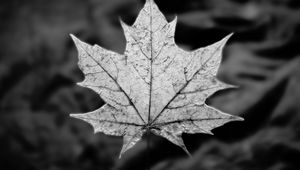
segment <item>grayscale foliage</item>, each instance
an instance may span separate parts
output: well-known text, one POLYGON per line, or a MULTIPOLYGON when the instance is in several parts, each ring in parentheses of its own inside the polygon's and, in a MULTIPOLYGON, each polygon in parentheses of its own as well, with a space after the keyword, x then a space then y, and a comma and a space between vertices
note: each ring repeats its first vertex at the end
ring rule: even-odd
POLYGON ((97 45, 92 46, 83 42, 71 35, 77 47, 79 55, 79 60, 78 64, 80 68, 85 75, 84 81, 78 84, 84 87, 92 88, 107 103, 97 110, 88 113, 78 114, 71 114, 71 116, 85 121, 89 123, 93 126, 95 132, 101 132, 108 135, 123 136, 124 141, 120 156, 126 151, 131 148, 141 139, 143 134, 149 131, 165 138, 171 142, 179 146, 189 154, 181 137, 182 133, 203 133, 212 134, 211 130, 224 124, 231 121, 239 121, 244 119, 237 116, 230 115, 222 112, 205 104, 205 100, 216 91, 233 87, 233 86, 220 81, 216 77, 221 60, 222 51, 225 44, 231 35, 226 36, 225 38, 209 46, 190 52, 182 50, 175 44, 174 37, 177 18, 168 23, 153 0, 147 0, 145 5, 134 23, 131 27, 120 21, 124 31, 127 43, 125 53, 121 54, 107 50, 97 45))

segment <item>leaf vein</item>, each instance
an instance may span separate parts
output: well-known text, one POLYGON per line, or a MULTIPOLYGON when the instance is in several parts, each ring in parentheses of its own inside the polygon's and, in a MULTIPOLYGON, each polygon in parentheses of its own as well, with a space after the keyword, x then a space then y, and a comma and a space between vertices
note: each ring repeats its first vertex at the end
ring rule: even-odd
POLYGON ((112 75, 110 75, 108 71, 105 69, 104 68, 91 54, 80 45, 80 46, 88 55, 93 61, 97 63, 102 70, 112 79, 124 94, 128 100, 129 102, 133 107, 136 112, 136 113, 143 122, 145 123, 145 121, 142 117, 138 111, 136 107, 130 98, 124 90, 118 83, 117 80, 114 79, 112 75))

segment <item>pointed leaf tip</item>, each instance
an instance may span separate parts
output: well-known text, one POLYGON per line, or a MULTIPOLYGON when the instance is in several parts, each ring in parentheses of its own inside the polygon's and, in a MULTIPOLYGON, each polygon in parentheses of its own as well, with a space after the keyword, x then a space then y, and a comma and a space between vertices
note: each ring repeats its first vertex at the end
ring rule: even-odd
POLYGON ((128 24, 123 21, 121 17, 118 17, 119 23, 120 21, 121 26, 128 26, 128 24))
POLYGON ((245 119, 241 117, 235 116, 235 121, 244 121, 245 119))
POLYGON ((78 39, 74 34, 69 34, 69 35, 72 39, 74 41, 78 39))
POLYGON ((178 16, 176 14, 174 18, 171 22, 173 22, 177 23, 178 19, 178 16))
POLYGON ((185 145, 181 146, 181 147, 184 151, 189 157, 192 157, 191 153, 188 151, 185 145))
POLYGON ((226 35, 230 37, 229 38, 235 34, 236 33, 232 32, 228 35, 226 35))
POLYGON ((69 116, 74 118, 75 116, 76 118, 76 114, 72 113, 70 113, 69 116))
POLYGON ((81 119, 83 117, 81 115, 83 114, 74 113, 70 113, 69 116, 73 118, 81 119))
POLYGON ((226 36, 221 40, 223 46, 224 45, 225 45, 229 39, 233 36, 234 33, 231 33, 226 36))
POLYGON ((78 86, 80 86, 84 87, 83 82, 80 82, 76 83, 78 86))
POLYGON ((89 46, 91 45, 87 43, 82 41, 74 35, 72 34, 70 34, 71 37, 73 41, 77 47, 80 46, 82 47, 82 45, 85 46, 89 46))
POLYGON ((75 35, 71 34, 70 35, 71 37, 76 46, 78 46, 78 44, 82 42, 82 41, 78 39, 75 35))

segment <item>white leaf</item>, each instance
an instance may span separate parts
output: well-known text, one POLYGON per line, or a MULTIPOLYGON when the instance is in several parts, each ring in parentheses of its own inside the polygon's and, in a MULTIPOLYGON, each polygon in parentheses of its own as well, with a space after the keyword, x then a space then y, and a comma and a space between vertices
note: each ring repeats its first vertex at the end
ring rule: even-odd
POLYGON ((77 47, 79 54, 79 60, 78 65, 85 75, 85 80, 78 85, 93 89, 106 103, 103 107, 93 112, 81 114, 71 114, 71 116, 85 121, 91 124, 94 128, 95 132, 102 132, 108 135, 124 136, 124 141, 122 150, 120 156, 129 149, 133 147, 142 137, 143 134, 150 131, 165 138, 184 149, 188 153, 181 137, 182 133, 204 133, 211 134, 212 129, 231 121, 238 121, 243 119, 237 116, 233 116, 222 112, 205 104, 205 100, 216 91, 232 87, 234 87, 218 80, 216 76, 221 60, 222 51, 224 46, 230 35, 218 42, 203 48, 190 52, 185 51, 181 49, 175 44, 174 37, 177 19, 176 18, 169 24, 153 0, 147 0, 145 6, 141 11, 134 24, 130 27, 121 21, 127 42, 126 49, 124 54, 119 54, 102 48, 96 45, 92 46, 83 42, 71 35, 77 47))

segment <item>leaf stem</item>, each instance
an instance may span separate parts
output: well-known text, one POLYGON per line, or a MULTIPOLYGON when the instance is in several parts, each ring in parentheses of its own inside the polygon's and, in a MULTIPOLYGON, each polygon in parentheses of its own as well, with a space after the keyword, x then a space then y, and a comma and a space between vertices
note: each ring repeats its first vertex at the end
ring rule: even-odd
POLYGON ((147 133, 147 146, 146 151, 147 149, 146 153, 147 151, 147 159, 146 157, 147 161, 147 170, 151 170, 150 163, 151 154, 150 151, 150 132, 148 128, 147 133))

